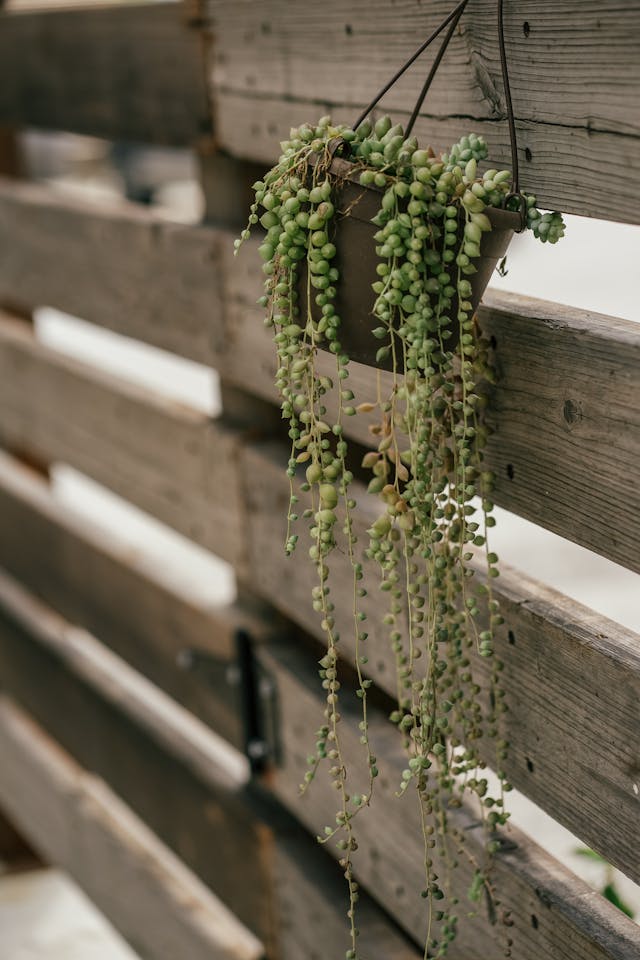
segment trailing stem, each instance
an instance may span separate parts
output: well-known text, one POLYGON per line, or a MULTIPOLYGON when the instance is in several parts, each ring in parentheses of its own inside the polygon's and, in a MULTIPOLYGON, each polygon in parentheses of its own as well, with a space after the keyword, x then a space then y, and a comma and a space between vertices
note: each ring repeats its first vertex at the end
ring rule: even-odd
MULTIPOLYGON (((500 843, 495 831, 506 822, 506 742, 499 730, 505 707, 500 678, 503 665, 493 649, 503 621, 493 589, 499 557, 490 549, 493 477, 483 464, 488 429, 483 420, 488 388, 495 379, 489 346, 474 315, 473 280, 484 236, 492 227, 486 210, 510 204, 511 174, 503 170, 478 168, 488 157, 484 139, 470 134, 439 157, 386 118, 351 129, 323 120, 292 131, 278 164, 254 185, 256 199, 238 247, 258 220, 266 232, 259 251, 264 262, 266 322, 273 329, 278 361, 276 380, 292 446, 287 470, 291 484, 285 549, 289 555, 297 548, 300 496, 307 498, 301 514, 309 529, 309 555, 318 575, 311 597, 327 644, 318 666, 326 698, 325 714, 301 789, 306 790, 325 760, 338 798, 335 822, 326 826, 319 842, 336 842, 349 893, 350 960, 359 960, 356 916, 358 885, 354 878, 355 818, 372 803, 378 769, 369 734, 365 581, 377 568, 380 588, 390 600, 384 618, 397 668, 397 705, 390 718, 400 731, 408 759, 397 792, 416 789, 424 851, 424 896, 427 902, 425 956, 444 957, 456 934, 458 919, 455 871, 461 857, 472 867, 473 880, 467 895, 472 903, 484 895, 495 909, 499 903, 488 869, 500 843), (378 376, 377 396, 357 403, 349 386, 350 359, 341 342, 350 317, 340 317, 337 308, 341 277, 336 266, 341 222, 352 209, 339 209, 342 181, 332 161, 337 151, 351 163, 350 178, 378 191, 380 205, 373 238, 378 261, 371 302, 372 336, 380 341, 375 362, 391 366, 391 384, 385 396, 378 376), (330 568, 337 549, 348 559, 353 585, 351 617, 357 693, 362 709, 360 731, 367 773, 365 791, 351 795, 340 729, 340 639, 331 595, 330 568), (351 491, 353 476, 346 426, 349 417, 376 410, 381 418, 372 428, 373 446, 361 464, 372 473, 368 491, 379 498, 380 512, 370 525, 363 557, 356 533, 357 506, 351 491), (475 801, 486 831, 485 857, 472 853, 454 817, 465 795, 475 801), (316 357, 319 347, 335 355, 335 376, 318 373, 316 357), (500 786, 494 797, 483 772, 491 753, 500 786), (485 579, 475 576, 480 553, 485 579)), ((559 213, 540 214, 530 196, 526 199, 528 226, 544 242, 556 242, 565 230, 559 213)))

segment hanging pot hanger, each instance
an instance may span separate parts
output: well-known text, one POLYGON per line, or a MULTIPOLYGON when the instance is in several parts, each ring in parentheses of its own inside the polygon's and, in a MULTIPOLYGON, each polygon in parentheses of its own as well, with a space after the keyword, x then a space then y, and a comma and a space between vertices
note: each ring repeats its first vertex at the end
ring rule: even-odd
MULTIPOLYGON (((453 36, 469 0, 461 0, 436 29, 417 49, 381 89, 363 111, 353 125, 353 130, 359 126, 383 97, 442 32, 448 27, 448 29, 421 90, 405 130, 405 136, 409 136, 448 46, 453 36)), ((521 222, 519 233, 526 228, 526 199, 519 188, 519 168, 517 138, 508 71, 504 33, 504 0, 498 0, 498 34, 501 68, 509 130, 512 166, 512 190, 504 200, 505 205, 512 199, 517 199, 521 222)))

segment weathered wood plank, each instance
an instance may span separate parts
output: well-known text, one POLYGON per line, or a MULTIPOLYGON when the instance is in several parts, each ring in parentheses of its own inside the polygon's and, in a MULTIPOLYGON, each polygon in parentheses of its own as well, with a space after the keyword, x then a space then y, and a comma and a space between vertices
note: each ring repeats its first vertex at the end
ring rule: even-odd
POLYGON ((499 382, 492 395, 488 419, 495 430, 487 449, 487 462, 496 474, 496 503, 634 571, 640 572, 640 326, 631 322, 512 295, 488 298, 480 318, 494 342, 499 382), (499 302, 501 310, 492 309, 499 302))
MULTIPOLYGON (((507 937, 512 941, 511 955, 519 960, 537 960, 542 956, 582 960, 607 957, 632 960, 640 948, 640 928, 515 829, 511 827, 502 850, 496 856, 494 880, 501 903, 496 921, 486 903, 478 907, 478 918, 468 921, 467 892, 475 867, 462 854, 452 879, 460 898, 459 937, 451 951, 452 960, 480 960, 503 952, 507 937), (509 927, 502 927, 503 910, 510 915, 509 927)), ((380 771, 371 808, 363 811, 353 825, 360 847, 353 857, 355 875, 383 901, 404 928, 420 940, 425 934, 428 913, 419 892, 424 886, 424 859, 418 806, 411 791, 400 800, 395 796, 405 764, 399 734, 375 708, 369 711, 369 733, 380 771)), ((321 834, 325 825, 335 823, 336 795, 328 776, 319 775, 301 800, 298 786, 307 770, 306 755, 324 708, 324 698, 315 681, 313 666, 298 647, 284 646, 279 650, 273 647, 258 650, 258 657, 277 686, 281 764, 269 781, 276 795, 301 817, 310 830, 321 834)), ((366 789, 366 776, 362 780, 364 753, 357 724, 362 712, 344 689, 341 693, 340 749, 350 772, 350 792, 366 789)), ((465 831, 466 842, 473 857, 481 855, 482 839, 477 817, 472 810, 448 811, 450 822, 465 831)), ((436 873, 443 874, 447 869, 432 851, 436 873)))
POLYGON ((229 561, 242 566, 244 551, 241 508, 242 486, 236 468, 239 436, 200 412, 98 371, 39 344, 28 326, 5 315, 0 316, 0 434, 8 444, 46 459, 66 461, 229 561))
POLYGON ((263 637, 269 622, 244 603, 223 605, 205 600, 202 590, 190 591, 187 584, 175 583, 164 571, 163 559, 144 551, 133 551, 128 544, 59 503, 41 477, 0 452, 0 564, 67 619, 86 628, 234 745, 244 750, 241 692, 238 686, 236 632, 244 629, 253 637, 263 637), (193 669, 180 668, 191 657, 193 669))
MULTIPOLYGON (((638 141, 640 137, 638 45, 640 41, 640 8, 636 2, 582 3, 578 21, 572 3, 530 2, 506 11, 505 34, 518 130, 523 187, 537 194, 542 204, 582 215, 640 222, 638 141)), ((209 71, 218 143, 235 155, 272 164, 288 128, 328 112, 337 120, 350 122, 453 6, 446 0, 416 6, 415 0, 400 0, 391 5, 381 0, 333 0, 320 8, 310 3, 292 10, 285 0, 263 2, 257 15, 251 1, 201 0, 214 34, 209 71)), ((495 4, 485 0, 467 8, 415 128, 421 140, 441 149, 471 130, 486 135, 497 163, 510 163, 497 37, 495 4)), ((399 120, 407 119, 433 56, 430 51, 387 96, 383 105, 399 120)))
MULTIPOLYGON (((502 576, 492 585, 507 623, 497 642, 498 654, 505 664, 504 679, 508 709, 503 722, 510 749, 505 768, 514 785, 634 879, 640 881, 640 839, 637 828, 640 767, 640 637, 529 578, 502 565, 502 576), (616 690, 615 703, 608 698, 605 713, 602 707, 603 691, 616 690)), ((320 618, 311 611, 311 590, 317 580, 313 565, 307 561, 305 538, 301 531, 300 558, 287 559, 284 552, 289 484, 285 475, 286 453, 275 444, 247 449, 244 468, 253 478, 248 501, 252 588, 321 640, 320 618)), ((384 594, 372 590, 362 607, 367 614, 367 674, 392 697, 396 696, 396 667, 383 618, 388 609, 384 594)), ((347 553, 337 549, 331 560, 330 591, 344 656, 355 656, 352 619, 353 583, 347 553)), ((354 518, 354 531, 363 550, 368 541, 366 529, 378 511, 369 511, 364 489, 354 484, 359 516, 354 518)), ((484 757, 490 766, 494 760, 489 744, 484 757)))
MULTIPOLYGON (((304 564, 283 566, 273 549, 282 537, 281 521, 284 514, 284 492, 281 469, 275 461, 270 467, 263 457, 249 453, 240 474, 255 478, 251 485, 249 507, 251 514, 249 551, 251 555, 245 575, 264 596, 305 625, 308 621, 308 593, 312 576, 304 564), (287 591, 282 590, 283 581, 289 584, 287 591), (268 555, 270 563, 263 562, 268 555)), ((567 714, 563 709, 558 715, 558 703, 571 702, 571 691, 561 687, 557 692, 546 682, 537 684, 548 692, 539 721, 541 732, 550 735, 553 728, 545 717, 559 715, 565 741, 575 744, 569 756, 575 758, 576 768, 568 778, 562 763, 554 771, 553 781, 561 784, 554 802, 554 814, 596 847, 605 850, 610 858, 628 872, 636 870, 638 860, 618 836, 606 837, 596 828, 601 800, 594 792, 595 779, 586 777, 581 762, 590 741, 576 742, 583 731, 590 729, 579 709, 580 699, 573 693, 574 712, 567 714), (576 815, 572 798, 579 789, 588 800, 591 826, 576 815)), ((621 752, 605 756, 604 767, 597 751, 591 750, 588 763, 592 769, 602 769, 612 797, 619 797, 629 829, 633 829, 635 796, 632 791, 638 759, 629 746, 637 742, 637 717, 631 698, 618 720, 619 728, 615 740, 621 752)), ((81 447, 69 445, 75 435, 68 425, 79 415, 85 416, 83 404, 65 407, 56 396, 56 402, 43 405, 54 410, 55 424, 51 426, 42 411, 37 415, 42 418, 40 441, 49 455, 64 456, 70 450, 74 458, 81 447), (60 446, 50 447, 56 430, 61 434, 60 446)), ((540 749, 538 756, 533 757, 528 731, 529 717, 521 715, 520 747, 514 754, 513 769, 510 774, 518 785, 545 802, 543 778, 531 777, 526 760, 543 768, 558 754, 552 749, 540 749)), ((632 698, 638 673, 625 677, 623 666, 627 663, 627 652, 632 650, 632 642, 627 642, 616 657, 613 647, 612 677, 617 689, 629 690, 632 698)), ((13 382, 13 403, 25 404, 24 393, 19 387, 29 380, 5 376, 2 384, 13 382)), ((169 451, 162 462, 163 470, 178 485, 183 475, 175 476, 175 460, 169 451)), ((530 622, 526 629, 532 640, 525 664, 536 664, 535 629, 530 622)), ((589 716, 598 718, 597 691, 591 684, 589 716)), ((111 460, 119 458, 123 437, 117 436, 118 446, 104 448, 111 460)), ((11 405, 5 402, 0 408, 0 423, 11 421, 11 405)), ((606 733, 596 721, 593 743, 598 743, 606 733)), ((188 476, 182 480, 181 494, 187 496, 191 481, 188 476)), ((91 437, 99 436, 102 451, 104 427, 91 430, 91 437)), ((573 672, 561 663, 557 676, 571 676, 573 672)), ((614 631, 614 644, 625 644, 624 635, 614 631)), ((517 670, 514 676, 514 690, 520 689, 521 679, 517 670)), ((20 436, 33 442, 33 433, 25 429, 20 436)), ((593 675, 599 677, 607 661, 606 657, 593 675)), ((549 656, 553 663, 554 642, 549 638, 549 656)), ((200 501, 199 509, 213 510, 208 502, 200 501)), ((389 669, 388 657, 375 658, 389 669)), ((575 657, 585 656, 578 642, 575 657)), ((538 676, 529 670, 522 669, 523 676, 538 676)), ((585 669, 584 683, 589 682, 589 669, 585 669)), ((610 625, 600 631, 607 635, 612 631, 610 625)), ((161 434, 165 441, 169 433, 163 427, 161 434)), ((133 449, 136 434, 131 432, 131 445, 133 449)), ((6 395, 8 387, 0 387, 0 394, 6 395)), ((542 742, 552 746, 552 741, 543 738, 542 742)), ((17 365, 12 361, 10 369, 13 373, 17 365)), ((244 495, 239 489, 237 495, 240 501, 244 495)), ((124 450, 130 449, 125 436, 124 450)), ((345 597, 344 610, 350 609, 345 597)), ((518 723, 513 720, 514 736, 518 723)), ((383 685, 385 678, 376 677, 383 685)), ((520 605, 516 599, 514 606, 518 609, 520 605)), ((115 438, 116 423, 112 427, 115 438)), ((131 494, 125 485, 124 492, 131 494)))
MULTIPOLYGON (((640 570, 640 484, 636 479, 640 456, 640 416, 636 407, 640 381, 640 333, 634 323, 513 295, 489 293, 481 312, 482 322, 495 338, 500 378, 490 413, 496 428, 487 455, 497 474, 496 503, 633 569, 640 570)), ((233 259, 231 233, 207 228, 190 228, 166 224, 129 206, 111 216, 55 197, 31 185, 0 189, 0 240, 7 254, 0 261, 0 302, 16 304, 23 313, 44 302, 155 345, 219 366, 227 381, 273 402, 274 349, 255 302, 261 291, 261 272, 253 243, 233 259), (66 283, 69 269, 78 278, 74 284, 66 283), (49 255, 54 242, 61 262, 49 255)), ((375 394, 375 372, 354 364, 351 383, 360 400, 375 394)), ((345 427, 356 440, 368 442, 368 419, 361 416, 349 420, 345 427)), ((318 363, 334 363, 321 355, 318 363)))
POLYGON ((202 62, 202 45, 206 43, 206 31, 200 37, 183 23, 181 3, 158 3, 71 11, 6 12, 0 16, 0 123, 62 130, 114 139, 190 146, 210 125, 202 62))
POLYGON ((6 696, 0 696, 0 756, 2 763, 0 798, 46 858, 67 870, 136 949, 151 960, 172 960, 180 954, 196 960, 256 960, 264 956, 261 944, 118 798, 101 780, 83 770, 66 754, 31 719, 6 696))
MULTIPOLYGON (((640 571, 640 328, 636 323, 507 293, 487 293, 479 318, 494 340, 498 379, 487 415, 495 430, 487 448, 487 463, 496 473, 495 503, 636 571, 640 571)), ((234 258, 231 246, 221 247, 226 281, 223 347, 218 364, 226 378, 263 397, 274 399, 275 350, 256 301, 260 294, 262 277, 255 248, 250 247, 234 258)), ((352 363, 350 383, 358 402, 377 398, 376 370, 352 363)), ((371 415, 361 415, 347 420, 344 428, 354 438, 367 445, 371 415)), ((318 353, 317 370, 333 375, 335 360, 330 354, 318 353)), ((382 374, 382 391, 390 390, 390 374, 382 374)))
MULTIPOLYGON (((243 783, 218 761, 211 749, 199 750, 197 743, 188 760, 178 761, 166 748, 166 741, 184 740, 184 728, 166 721, 160 739, 150 731, 154 724, 148 720, 143 727, 121 709, 132 701, 125 693, 121 694, 121 671, 98 690, 86 670, 82 678, 67 667, 63 653, 66 624, 49 609, 22 597, 19 610, 8 608, 6 595, 0 613, 0 663, 3 687, 87 770, 101 776, 146 824, 205 882, 269 949, 274 945, 275 925, 268 869, 272 846, 272 834, 261 830, 249 811, 238 803, 243 783), (251 863, 251 883, 247 881, 245 865, 251 863), (206 765, 208 780, 200 779, 206 765)), ((144 706, 137 700, 138 716, 144 706)))
MULTIPOLYGON (((274 881, 281 910, 280 943, 281 960, 335 960, 344 954, 348 940, 344 893, 344 881, 340 869, 330 870, 335 866, 327 855, 311 856, 307 844, 278 838, 274 860, 274 881)), ((359 921, 361 925, 360 946, 365 957, 380 960, 422 960, 422 952, 407 940, 363 890, 359 904, 359 921)), ((317 846, 316 841, 309 838, 308 842, 317 846)))
MULTIPOLYGON (((332 960, 344 950, 347 923, 338 908, 339 871, 295 823, 256 786, 248 786, 236 764, 222 763, 219 740, 168 700, 85 633, 77 644, 68 625, 5 576, 0 583, 0 660, 4 687, 87 769, 105 778, 117 794, 139 815, 266 945, 268 955, 276 960, 300 960, 300 942, 311 942, 310 960, 332 960), (311 903, 300 911, 297 892, 290 886, 297 871, 303 872, 311 903)), ((363 935, 363 945, 373 960, 417 960, 418 952, 385 918, 381 911, 363 894, 364 918, 372 931, 363 935)))
POLYGON ((219 272, 216 268, 218 235, 209 229, 171 223, 136 204, 124 202, 107 207, 80 201, 38 184, 3 181, 0 187, 0 239, 4 252, 0 265, 0 304, 23 314, 45 304, 201 363, 213 363, 216 324, 211 320, 221 313, 219 272))
MULTIPOLYGON (((381 0, 349 0, 347 4, 331 0, 321 9, 291 9, 285 0, 266 0, 258 17, 250 17, 251 0, 200 0, 215 34, 214 78, 223 89, 321 100, 325 95, 334 103, 365 104, 453 7, 441 0, 420 11, 408 0, 396 0, 393 11, 381 0), (315 57, 312 70, 308 69, 310 53, 315 57)), ((589 117, 592 130, 612 130, 619 133, 638 134, 637 97, 640 80, 635 44, 640 34, 640 11, 634 2, 583 3, 579 22, 572 21, 570 5, 544 0, 505 10, 505 33, 513 98, 523 118, 556 125, 579 125, 589 117)), ((438 115, 462 113, 482 119, 499 119, 504 111, 495 8, 486 0, 482 0, 466 11, 429 94, 426 109, 438 115)), ((417 95, 433 51, 429 51, 387 95, 388 106, 405 110, 413 92, 417 95)))

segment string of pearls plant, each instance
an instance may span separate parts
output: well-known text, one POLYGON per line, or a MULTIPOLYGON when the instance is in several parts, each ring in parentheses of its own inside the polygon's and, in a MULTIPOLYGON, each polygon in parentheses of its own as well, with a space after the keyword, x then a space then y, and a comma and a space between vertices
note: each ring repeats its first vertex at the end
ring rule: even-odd
MULTIPOLYGON (((237 248, 259 221, 266 232, 259 251, 264 263, 266 324, 273 329, 278 359, 276 381, 292 445, 288 469, 291 485, 286 552, 295 551, 300 507, 294 480, 299 469, 306 471, 301 488, 308 501, 300 513, 310 532, 309 555, 318 572, 312 600, 327 641, 319 672, 326 695, 325 716, 302 789, 308 785, 325 758, 339 799, 335 823, 326 827, 321 842, 336 842, 349 891, 350 944, 346 960, 360 959, 355 915, 359 889, 352 868, 356 818, 372 801, 378 769, 369 739, 365 601, 373 576, 390 601, 385 619, 397 666, 397 706, 390 717, 400 730, 408 758, 398 792, 417 791, 424 843, 424 896, 427 902, 425 956, 444 957, 459 921, 449 876, 462 855, 472 864, 471 901, 486 895, 498 906, 489 871, 492 854, 499 848, 493 831, 507 821, 503 794, 509 787, 503 767, 507 746, 498 731, 505 698, 499 682, 502 664, 494 653, 494 633, 503 621, 492 587, 498 560, 490 545, 493 476, 483 468, 485 385, 494 382, 489 346, 478 324, 470 298, 483 235, 492 228, 485 208, 503 206, 512 185, 509 171, 478 168, 488 155, 484 139, 470 134, 438 157, 385 117, 352 130, 325 119, 292 131, 276 166, 254 185, 255 202, 237 248), (340 179, 331 169, 337 144, 363 186, 379 189, 380 210, 374 220, 378 279, 371 290, 372 334, 379 342, 376 361, 392 366, 391 391, 357 403, 349 386, 350 360, 340 340, 349 316, 339 316, 335 306, 341 279, 336 263, 339 220, 350 212, 339 209, 340 179), (339 643, 329 585, 331 558, 338 544, 349 559, 353 580, 353 623, 358 696, 362 704, 361 739, 369 770, 366 791, 351 796, 340 734, 339 643), (376 447, 365 455, 361 466, 372 473, 367 490, 380 498, 380 513, 368 529, 369 544, 361 556, 354 530, 353 465, 345 424, 348 418, 376 410, 381 417, 373 432, 376 447), (465 794, 476 797, 486 828, 486 856, 481 863, 467 848, 450 815, 465 794), (480 745, 491 738, 500 787, 492 796, 484 771, 488 751, 480 745), (335 355, 335 374, 330 377, 315 370, 318 347, 335 355), (473 558, 482 551, 486 577, 474 577, 473 558), (486 659, 489 671, 477 668, 486 659)), ((526 200, 528 226, 542 242, 556 243, 565 229, 559 213, 540 214, 531 195, 526 200)))

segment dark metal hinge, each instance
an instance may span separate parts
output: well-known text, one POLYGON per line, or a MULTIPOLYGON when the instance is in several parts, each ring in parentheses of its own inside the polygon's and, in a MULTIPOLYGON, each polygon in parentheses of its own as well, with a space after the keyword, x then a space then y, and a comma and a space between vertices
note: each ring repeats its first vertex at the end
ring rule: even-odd
MULTIPOLYGON (((279 753, 276 685, 273 679, 254 655, 254 644, 248 631, 241 629, 235 632, 235 658, 228 663, 224 674, 225 682, 237 692, 236 702, 243 734, 244 751, 249 761, 253 773, 262 773, 271 764, 278 762, 279 753)), ((178 653, 177 663, 181 668, 199 674, 205 683, 209 683, 215 696, 214 685, 220 683, 220 660, 203 650, 187 648, 178 653)))

